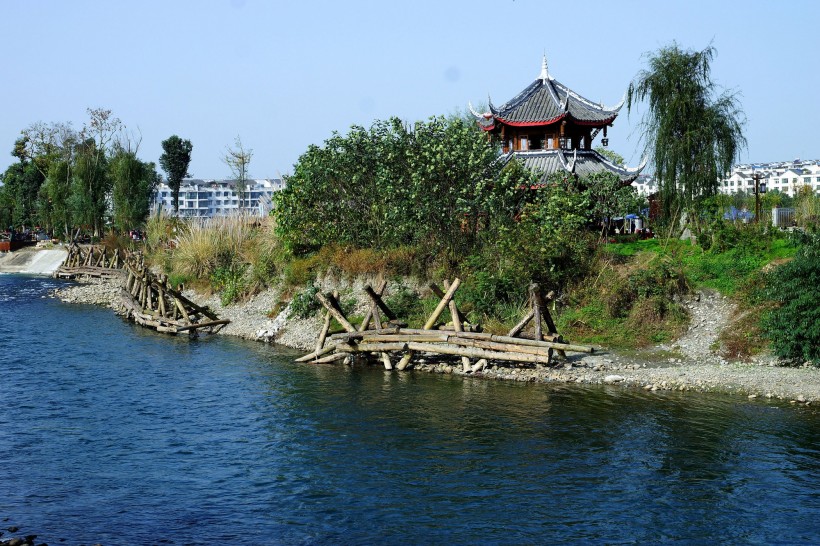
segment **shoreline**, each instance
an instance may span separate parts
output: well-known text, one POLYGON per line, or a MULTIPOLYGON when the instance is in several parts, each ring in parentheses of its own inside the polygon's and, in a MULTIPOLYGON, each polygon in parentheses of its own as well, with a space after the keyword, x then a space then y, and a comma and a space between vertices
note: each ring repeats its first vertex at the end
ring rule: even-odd
MULTIPOLYGON (((558 359, 553 367, 523 368, 494 363, 478 373, 464 373, 457 361, 439 358, 419 361, 413 368, 418 371, 524 382, 594 384, 614 385, 648 391, 683 391, 719 393, 756 398, 784 401, 807 406, 817 405, 820 400, 820 370, 809 367, 778 367, 776 358, 766 355, 757 357, 750 362, 730 361, 714 354, 711 349, 721 330, 727 323, 734 305, 719 294, 706 291, 697 293, 685 304, 690 311, 692 321, 688 332, 675 342, 625 354, 612 351, 600 351, 591 355, 570 353, 565 360, 558 359)), ((320 318, 288 319, 288 306, 272 319, 268 314, 280 300, 280 291, 268 289, 239 304, 222 306, 218 295, 207 296, 188 290, 185 294, 202 305, 208 305, 221 317, 232 321, 216 335, 228 335, 261 342, 277 344, 307 352, 313 350, 321 324, 320 318)), ((68 303, 95 304, 113 308, 119 297, 120 285, 106 281, 94 280, 69 287, 55 289, 50 295, 68 303)), ((347 281, 325 278, 318 283, 321 290, 347 289, 357 294, 370 279, 347 281)))

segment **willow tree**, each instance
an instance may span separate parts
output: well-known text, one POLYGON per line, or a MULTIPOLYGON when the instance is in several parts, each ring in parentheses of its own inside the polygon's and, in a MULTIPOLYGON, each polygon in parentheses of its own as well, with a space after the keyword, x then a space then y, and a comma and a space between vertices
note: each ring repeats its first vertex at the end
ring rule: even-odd
POLYGON ((627 93, 627 106, 629 113, 640 102, 647 102, 647 109, 642 120, 645 151, 652 163, 659 188, 664 219, 671 219, 678 209, 692 209, 700 199, 714 195, 718 192, 720 180, 730 169, 746 143, 742 130, 745 119, 736 92, 720 91, 711 78, 710 64, 716 53, 714 47, 710 46, 701 51, 683 51, 674 43, 648 56, 648 68, 640 72, 629 86, 627 93))

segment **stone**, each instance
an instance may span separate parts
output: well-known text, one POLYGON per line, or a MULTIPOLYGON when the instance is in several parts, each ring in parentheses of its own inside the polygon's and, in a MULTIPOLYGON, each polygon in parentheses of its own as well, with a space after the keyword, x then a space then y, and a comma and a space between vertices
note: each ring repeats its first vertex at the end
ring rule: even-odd
POLYGON ((801 394, 796 397, 797 402, 803 403, 807 401, 806 400, 805 395, 801 394))
POLYGON ((611 384, 624 381, 625 378, 623 376, 612 374, 613 375, 608 375, 604 377, 604 382, 608 384, 611 384))

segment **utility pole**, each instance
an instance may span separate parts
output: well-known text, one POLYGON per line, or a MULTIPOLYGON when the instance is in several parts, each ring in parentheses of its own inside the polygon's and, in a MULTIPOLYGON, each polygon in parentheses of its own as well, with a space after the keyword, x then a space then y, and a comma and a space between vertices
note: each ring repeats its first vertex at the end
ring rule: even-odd
POLYGON ((760 212, 760 194, 766 192, 766 188, 765 184, 760 185, 761 176, 759 173, 755 173, 752 177, 755 182, 754 190, 755 196, 755 223, 759 224, 760 212))

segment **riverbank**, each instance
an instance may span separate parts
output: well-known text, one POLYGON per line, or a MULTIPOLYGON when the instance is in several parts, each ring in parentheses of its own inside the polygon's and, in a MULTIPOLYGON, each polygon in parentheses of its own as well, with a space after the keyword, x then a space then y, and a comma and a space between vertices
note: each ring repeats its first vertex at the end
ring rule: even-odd
MULTIPOLYGON (((712 349, 720 332, 727 324, 734 305, 718 293, 706 291, 697 294, 684 303, 692 319, 688 332, 672 344, 653 347, 627 354, 601 350, 591 355, 571 354, 564 360, 558 359, 554 368, 518 368, 496 363, 477 373, 464 373, 455 361, 443 362, 440 358, 418 362, 414 369, 425 372, 477 376, 494 379, 531 382, 594 384, 612 384, 650 391, 672 391, 718 392, 756 398, 782 400, 809 406, 820 403, 820 369, 805 367, 781 367, 772 356, 759 357, 750 362, 732 361, 716 355, 712 349)), ((289 319, 287 306, 274 317, 268 315, 279 305, 282 295, 278 290, 269 289, 240 304, 222 306, 217 295, 205 296, 189 291, 186 295, 201 304, 210 306, 219 317, 232 320, 219 334, 283 345, 305 351, 313 350, 322 323, 318 317, 306 319, 289 319)), ((104 281, 93 282, 55 290, 53 295, 66 302, 112 306, 119 294, 119 285, 104 281)), ((340 289, 357 295, 367 280, 361 279, 351 282, 327 278, 318 285, 321 290, 340 289)), ((363 309, 366 304, 363 300, 358 303, 363 309)))

